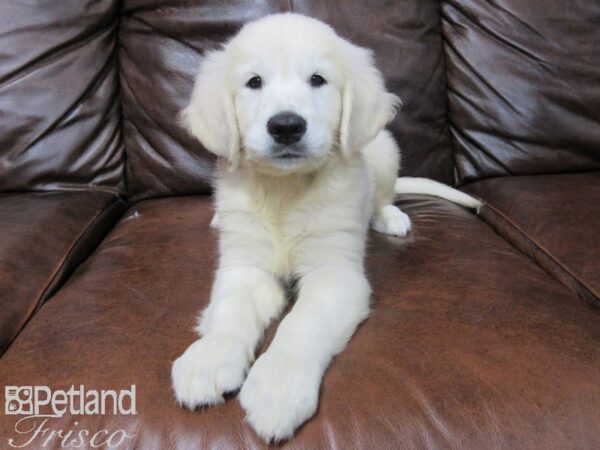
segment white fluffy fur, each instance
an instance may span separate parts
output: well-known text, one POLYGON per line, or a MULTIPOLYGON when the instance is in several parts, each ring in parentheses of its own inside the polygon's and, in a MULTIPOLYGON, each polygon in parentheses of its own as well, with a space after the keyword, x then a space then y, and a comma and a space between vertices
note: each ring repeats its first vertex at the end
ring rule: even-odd
POLYGON ((383 78, 373 64, 371 53, 338 37, 328 25, 297 14, 279 14, 249 23, 220 51, 209 54, 201 68, 190 104, 183 114, 186 125, 205 147, 220 156, 216 186, 216 214, 212 224, 220 232, 220 261, 209 305, 201 316, 198 329, 202 338, 191 345, 173 365, 172 376, 176 399, 189 408, 223 402, 223 394, 241 388, 239 399, 254 430, 267 441, 290 438, 295 429, 315 413, 322 376, 333 356, 340 352, 369 311, 370 287, 362 269, 368 223, 378 232, 403 237, 410 229, 409 217, 393 205, 400 154, 392 136, 382 128, 392 119, 397 98, 385 91, 383 78), (307 157, 281 161, 272 157, 274 143, 266 128, 267 119, 285 110, 304 116, 308 130, 299 143, 307 157), (291 312, 283 319, 268 350, 254 362, 255 353, 267 324, 279 316, 285 305, 285 285, 297 279, 297 300, 291 312), (323 76, 328 84, 312 88, 309 81, 314 72, 323 76), (263 79, 262 89, 248 89, 246 81, 256 75, 263 79))

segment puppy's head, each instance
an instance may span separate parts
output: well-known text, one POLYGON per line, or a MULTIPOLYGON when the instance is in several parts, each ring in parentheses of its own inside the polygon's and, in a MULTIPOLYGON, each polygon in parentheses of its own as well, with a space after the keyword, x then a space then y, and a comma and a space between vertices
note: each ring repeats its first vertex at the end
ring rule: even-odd
POLYGON ((220 50, 208 54, 199 70, 190 104, 183 112, 184 123, 208 150, 229 161, 233 168, 242 163, 276 174, 315 171, 326 161, 337 156, 349 157, 369 143, 393 117, 398 98, 386 91, 382 75, 374 66, 371 52, 342 39, 326 24, 301 15, 288 13, 269 16, 248 24, 220 50))

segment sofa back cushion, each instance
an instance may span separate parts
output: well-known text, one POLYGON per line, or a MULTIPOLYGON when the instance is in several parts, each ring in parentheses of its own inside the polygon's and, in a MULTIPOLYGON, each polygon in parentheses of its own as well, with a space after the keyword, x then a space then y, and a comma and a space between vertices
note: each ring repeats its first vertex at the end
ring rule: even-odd
POLYGON ((591 0, 575 2, 560 0, 497 0, 492 2, 479 0, 450 0, 442 3, 446 61, 448 74, 449 116, 455 148, 455 160, 459 182, 500 175, 567 172, 600 169, 600 2, 591 0))
POLYGON ((3 1, 0 16, 0 191, 42 190, 93 186, 116 191, 121 187, 124 165, 119 123, 120 117, 116 55, 118 0, 3 1))
POLYGON ((377 62, 386 77, 388 87, 402 98, 404 105, 391 127, 402 146, 405 174, 430 176, 450 183, 453 174, 449 134, 446 123, 445 79, 438 2, 434 0, 376 0, 368 2, 346 2, 307 0, 294 2, 271 0, 249 2, 242 0, 125 0, 121 19, 120 40, 121 92, 123 104, 123 130, 127 156, 127 176, 129 192, 136 198, 173 194, 202 193, 209 191, 214 158, 180 126, 177 119, 178 113, 189 101, 195 75, 204 53, 219 46, 246 22, 271 13, 293 11, 328 21, 342 35, 358 44, 375 49, 377 62))

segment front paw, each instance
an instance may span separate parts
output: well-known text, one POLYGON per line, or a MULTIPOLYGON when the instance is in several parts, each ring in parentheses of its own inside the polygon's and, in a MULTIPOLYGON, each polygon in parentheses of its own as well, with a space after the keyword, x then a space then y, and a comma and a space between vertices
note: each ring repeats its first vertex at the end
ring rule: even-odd
POLYGON ((383 234, 402 237, 407 235, 411 228, 411 222, 409 216, 394 205, 387 205, 375 213, 371 221, 371 228, 376 231, 383 234))
POLYGON ((231 338, 217 337, 205 337, 195 342, 173 363, 171 375, 176 398, 179 403, 192 410, 199 406, 213 405, 223 402, 223 394, 237 390, 242 384, 252 356, 239 341, 231 338))
POLYGON ((290 438, 296 429, 314 414, 317 407, 320 382, 320 374, 307 365, 273 352, 267 352, 258 359, 251 369, 240 393, 240 402, 246 413, 246 419, 258 434, 267 442, 277 442, 290 438))

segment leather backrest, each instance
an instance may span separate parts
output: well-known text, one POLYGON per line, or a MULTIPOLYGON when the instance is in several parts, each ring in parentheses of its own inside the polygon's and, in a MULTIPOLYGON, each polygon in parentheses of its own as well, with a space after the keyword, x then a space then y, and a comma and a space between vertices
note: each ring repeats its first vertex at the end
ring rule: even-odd
POLYGON ((592 0, 569 2, 561 0, 496 0, 491 2, 479 0, 443 1, 443 28, 448 76, 448 111, 455 148, 455 159, 458 181, 462 182, 498 175, 552 173, 600 169, 600 2, 592 0))
POLYGON ((115 191, 122 187, 124 165, 119 123, 120 119, 116 51, 118 4, 116 0, 39 0, 35 1, 4 1, 0 9, 0 191, 67 189, 85 186, 115 191))
POLYGON ((405 172, 414 175, 425 175, 451 183, 453 173, 449 135, 446 123, 445 78, 438 2, 434 0, 377 0, 360 2, 303 0, 266 0, 249 2, 242 0, 125 0, 121 20, 120 39, 121 93, 123 104, 123 130, 127 156, 127 176, 129 192, 136 198, 160 195, 209 192, 214 158, 178 124, 177 115, 189 100, 195 74, 205 51, 214 48, 238 31, 245 22, 271 13, 293 11, 316 17, 330 23, 343 36, 358 44, 375 49, 377 62, 386 77, 388 87, 402 98, 404 105, 391 127, 402 146, 405 172))
POLYGON ((205 51, 217 47, 249 20, 274 12, 295 11, 323 19, 356 44, 372 47, 389 86, 405 103, 391 127, 402 146, 405 174, 427 176, 447 182, 463 182, 496 175, 544 173, 600 169, 600 45, 600 3, 589 1, 570 4, 557 0, 544 2, 501 0, 491 3, 478 0, 442 2, 441 36, 439 2, 434 0, 375 0, 358 2, 303 0, 261 0, 250 3, 242 0, 100 0, 40 0, 25 2, 5 2, 0 17, 0 191, 37 190, 91 186, 112 190, 122 189, 124 165, 120 126, 120 98, 123 111, 122 125, 128 160, 127 169, 128 189, 135 197, 208 192, 214 160, 177 122, 177 113, 189 100, 194 75, 205 51), (453 144, 455 169, 450 159, 453 144))

